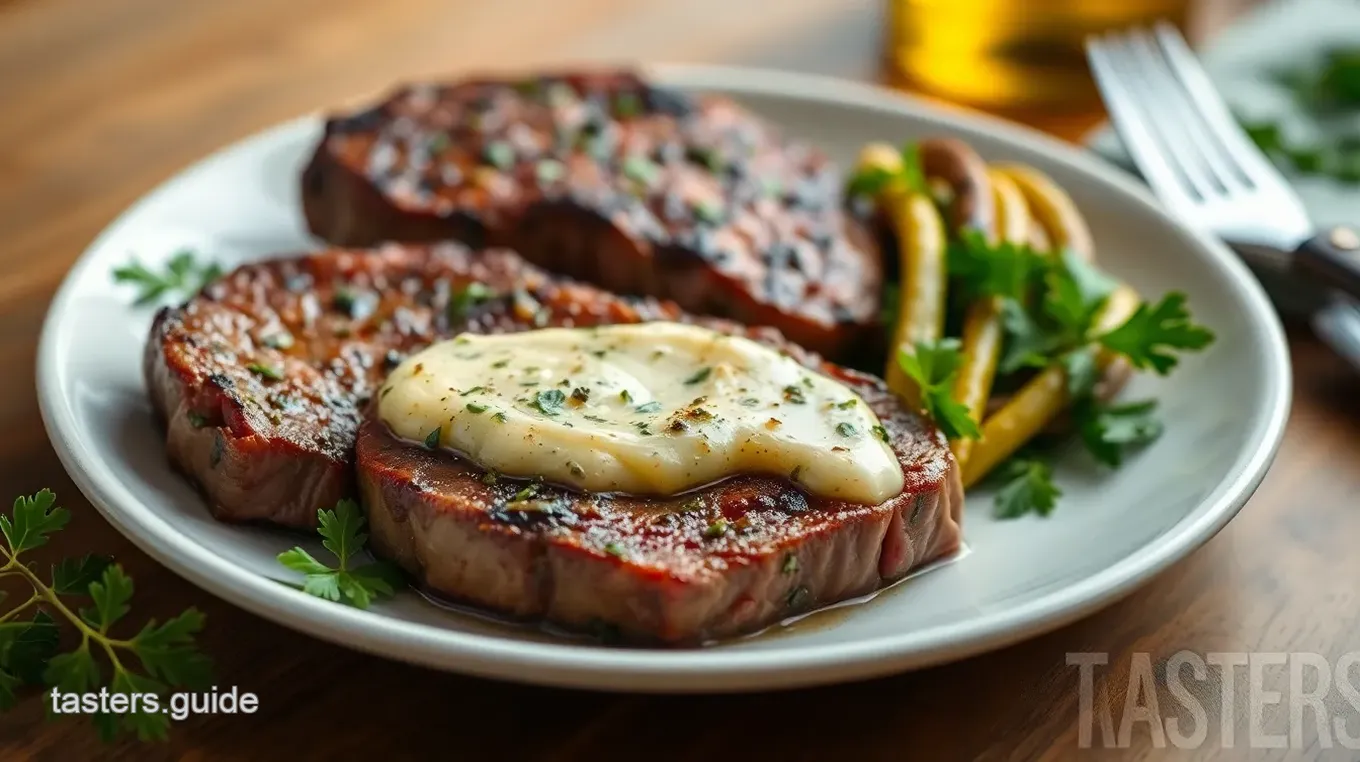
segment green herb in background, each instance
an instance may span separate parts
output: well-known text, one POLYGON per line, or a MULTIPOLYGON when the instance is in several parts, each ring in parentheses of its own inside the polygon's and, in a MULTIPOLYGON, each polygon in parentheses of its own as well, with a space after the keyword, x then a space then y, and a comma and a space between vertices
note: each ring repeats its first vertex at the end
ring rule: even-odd
POLYGON ((215 262, 198 262, 193 250, 183 249, 174 254, 166 263, 163 270, 158 272, 147 267, 135 259, 128 263, 113 270, 113 278, 116 283, 127 283, 136 285, 139 289, 135 304, 140 306, 154 302, 166 295, 189 297, 196 293, 204 286, 221 276, 222 270, 215 262))
POLYGON ((283 566, 306 575, 301 587, 305 593, 336 602, 343 602, 359 608, 367 608, 374 599, 392 595, 403 583, 400 573, 390 563, 378 561, 356 566, 350 561, 364 546, 368 536, 364 531, 365 519, 354 501, 346 499, 338 502, 334 510, 318 510, 319 533, 323 538, 323 546, 335 556, 338 562, 336 567, 327 566, 299 546, 279 554, 277 559, 283 566))
MULTIPOLYGON (((202 628, 205 616, 192 607, 162 624, 150 619, 136 634, 121 637, 111 632, 129 613, 134 586, 121 567, 105 557, 91 556, 64 559, 52 567, 47 580, 21 555, 46 544, 69 521, 69 512, 55 505, 55 494, 45 489, 32 496, 16 498, 11 514, 0 513, 0 527, 5 543, 0 549, 0 578, 19 578, 33 591, 28 598, 0 614, 0 711, 15 705, 18 690, 28 685, 45 685, 67 693, 88 693, 105 689, 112 694, 154 693, 164 697, 170 688, 204 688, 211 684, 211 662, 198 650, 193 638, 202 628), (59 653, 59 624, 62 619, 76 630, 80 642, 71 650, 59 653)), ((169 728, 169 715, 156 711, 135 711, 140 704, 130 704, 134 710, 123 714, 96 714, 91 717, 101 737, 110 741, 121 731, 132 732, 141 740, 165 739, 169 728)))
MULTIPOLYGON (((1252 141, 1278 165, 1303 175, 1323 176, 1349 183, 1360 183, 1360 132, 1353 131, 1313 141, 1290 140, 1279 121, 1254 119, 1238 116, 1239 121, 1252 141)), ((1319 121, 1354 116, 1360 109, 1360 47, 1347 47, 1326 51, 1319 65, 1276 72, 1274 80, 1288 90, 1298 106, 1312 118, 1319 121)))

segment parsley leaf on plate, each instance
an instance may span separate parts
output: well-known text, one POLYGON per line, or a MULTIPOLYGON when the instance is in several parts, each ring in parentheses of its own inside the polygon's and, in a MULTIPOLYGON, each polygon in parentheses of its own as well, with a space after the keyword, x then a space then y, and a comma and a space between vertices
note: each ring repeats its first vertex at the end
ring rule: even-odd
POLYGON ((277 560, 284 566, 305 575, 301 588, 307 594, 337 602, 343 602, 359 608, 367 608, 374 599, 392 595, 402 583, 399 573, 389 563, 377 561, 357 566, 351 565, 351 559, 365 544, 368 535, 363 531, 365 520, 354 501, 345 499, 338 502, 334 510, 318 510, 319 533, 323 538, 323 546, 337 558, 337 566, 332 567, 318 560, 299 546, 279 554, 277 560))
POLYGON ((1046 260, 1036 255, 1027 258, 1029 263, 1015 266, 1023 269, 1026 286, 1038 282, 1033 307, 1028 307, 1024 290, 1010 294, 1002 294, 1000 317, 1007 339, 998 367, 1001 374, 1009 374, 1026 367, 1043 368, 1089 342, 1097 315, 1116 286, 1114 282, 1069 250, 1064 252, 1056 261, 1046 260))
POLYGON ((1096 315, 1116 286, 1114 282, 1070 250, 1066 250, 1062 253, 1060 262, 1048 269, 1044 278, 1046 289, 1043 301, 1043 311, 1070 345, 1083 344, 1092 329, 1096 315))
POLYGON ((1093 347, 1085 346, 1068 352, 1060 357, 1059 361, 1065 373, 1069 398, 1073 400, 1081 400, 1092 395, 1100 375, 1100 370, 1097 364, 1096 354, 1093 347))
POLYGON ((1149 400, 1111 405, 1088 399, 1078 404, 1074 409, 1074 416, 1082 442, 1098 462, 1115 468, 1122 464, 1124 454, 1130 449, 1148 444, 1157 439, 1163 431, 1163 423, 1154 416, 1157 401, 1149 400))
POLYGON ((903 372, 917 384, 922 408, 949 439, 976 439, 980 434, 980 429, 969 413, 967 407, 952 397, 952 385, 963 358, 959 340, 945 339, 937 342, 918 342, 913 351, 900 350, 898 360, 903 372))
POLYGON ((1000 486, 995 498, 994 516, 1001 519, 1012 519, 1031 513, 1046 517, 1054 510, 1057 498, 1063 494, 1054 481, 1051 467, 1044 461, 1034 457, 1015 456, 998 467, 995 478, 1000 486))
POLYGON ((1028 290, 1045 270, 1046 264, 1042 256, 1028 246, 1005 242, 994 245, 988 243, 980 231, 969 228, 959 231, 959 237, 949 243, 947 261, 949 274, 970 301, 989 296, 1001 297, 1016 300, 1023 300, 1028 290))
POLYGON ((1007 338, 1002 356, 999 360, 998 369, 1001 374, 1009 374, 1026 367, 1043 368, 1049 364, 1051 355, 1060 341, 1058 336, 1044 327, 1015 299, 1006 298, 1001 301, 999 317, 1007 338))
POLYGON ((174 254, 166 263, 163 270, 158 272, 144 265, 135 258, 128 263, 113 270, 114 282, 133 284, 140 288, 134 304, 139 306, 155 302, 166 294, 188 297, 222 275, 221 267, 212 262, 199 263, 193 250, 183 249, 174 254))
POLYGON ((1178 359, 1170 350, 1196 350, 1204 348, 1214 340, 1214 334, 1208 329, 1193 323, 1185 306, 1186 296, 1180 292, 1171 292, 1154 305, 1142 304, 1124 324, 1100 337, 1100 343, 1107 348, 1124 355, 1139 369, 1152 368, 1158 375, 1165 375, 1176 366, 1178 359))

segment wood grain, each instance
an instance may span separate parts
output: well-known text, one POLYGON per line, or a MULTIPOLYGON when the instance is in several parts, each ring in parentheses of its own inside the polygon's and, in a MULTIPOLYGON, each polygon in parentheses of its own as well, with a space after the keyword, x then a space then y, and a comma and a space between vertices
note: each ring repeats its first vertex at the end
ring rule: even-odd
MULTIPOLYGON (((1121 706, 1132 653, 1147 652, 1155 663, 1178 651, 1315 651, 1331 660, 1360 646, 1360 557, 1350 547, 1360 532, 1360 404, 1355 376, 1304 332, 1290 336, 1296 364, 1294 410, 1278 463, 1240 517, 1206 546, 1121 603, 1056 633, 963 663, 861 684, 747 696, 649 697, 530 688, 420 670, 317 642, 236 609, 194 588, 136 550, 97 515, 65 476, 43 433, 31 379, 37 334, 50 296, 79 252, 122 208, 191 160, 271 123, 415 76, 576 60, 687 60, 769 65, 866 78, 875 74, 879 5, 868 0, 782 0, 779 4, 720 0, 580 0, 570 3, 517 0, 323 0, 209 2, 166 0, 6 0, 0 11, 0 364, 10 369, 0 387, 0 496, 53 487, 75 515, 60 551, 113 553, 138 582, 138 610, 161 616, 195 604, 210 617, 204 646, 218 661, 219 681, 259 693, 262 710, 251 716, 198 717, 177 726, 169 744, 102 746, 84 722, 46 722, 41 698, 34 695, 0 718, 0 758, 8 760, 425 758, 562 760, 607 759, 700 760, 720 756, 790 760, 1064 759, 1078 756, 1078 690, 1067 652, 1108 651, 1111 666, 1100 674, 1102 701, 1121 706)), ((1158 759, 1168 756, 1140 726, 1128 748, 1105 752, 1101 758, 1158 759)), ((1276 752, 1278 758, 1354 758, 1356 751, 1313 748, 1276 752)), ((1248 753, 1215 745, 1211 740, 1187 758, 1241 759, 1248 753)))

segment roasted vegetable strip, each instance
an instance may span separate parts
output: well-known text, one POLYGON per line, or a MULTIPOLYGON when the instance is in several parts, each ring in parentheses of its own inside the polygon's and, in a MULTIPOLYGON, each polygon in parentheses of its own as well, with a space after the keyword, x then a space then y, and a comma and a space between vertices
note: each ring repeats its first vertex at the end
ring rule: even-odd
POLYGON ((1094 259, 1094 246, 1091 234, 1070 196, 1047 176, 1034 168, 1023 165, 1006 163, 997 165, 996 170, 1011 179, 1020 190, 1029 206, 1031 214, 1040 224, 1048 246, 1042 248, 1058 251, 1068 247, 1089 262, 1094 259))
POLYGON ((996 228, 1000 240, 1018 244, 1027 242, 1032 219, 1024 196, 1015 182, 1002 172, 993 168, 988 171, 996 217, 996 228))
MULTIPOLYGON (((898 243, 901 285, 897 312, 884 375, 890 388, 909 405, 918 406, 921 401, 919 391, 898 364, 900 351, 913 352, 918 343, 933 343, 941 337, 944 321, 947 268, 947 243, 944 223, 929 193, 919 158, 921 149, 910 145, 900 151, 886 143, 870 143, 861 150, 851 188, 851 192, 874 193, 881 208, 886 212, 898 243)), ((935 156, 932 160, 939 164, 943 157, 935 156)))
MULTIPOLYGON (((956 235, 966 231, 980 233, 987 244, 994 244, 998 237, 996 209, 986 164, 972 148, 960 140, 946 138, 925 140, 918 145, 923 174, 930 180, 942 180, 949 188, 948 223, 956 235)), ((989 297, 982 297, 969 307, 963 337, 961 362, 948 394, 975 424, 980 423, 994 375, 1002 337, 996 303, 989 297)), ((967 444, 977 432, 976 425, 956 431, 950 445, 957 459, 963 463, 967 454, 967 444)))
MULTIPOLYGON (((964 487, 973 485, 1037 434, 1070 404, 1067 375, 1060 365, 1054 363, 1024 385, 1006 405, 983 422, 982 434, 963 469, 964 487)), ((1121 325, 1133 315, 1141 302, 1137 293, 1127 286, 1120 286, 1109 296, 1096 319, 1095 332, 1102 333, 1110 331, 1121 325)), ((1102 372, 1119 358, 1115 353, 1103 350, 1097 354, 1097 366, 1102 372)))
POLYGON ((953 231, 970 228, 982 231, 991 243, 996 239, 995 208, 986 164, 972 148, 962 141, 951 138, 921 140, 918 151, 923 172, 927 178, 943 180, 949 186, 951 199, 947 221, 953 231))
POLYGON ((889 388, 914 407, 919 401, 914 385, 901 369, 897 360, 899 350, 912 351, 918 342, 933 342, 939 339, 943 331, 947 269, 946 258, 946 233, 944 223, 931 199, 922 193, 910 192, 903 195, 891 194, 886 200, 898 242, 902 285, 898 313, 894 327, 885 375, 889 388))
MULTIPOLYGON (((974 420, 982 421, 988 404, 1005 335, 1000 320, 1000 299, 991 297, 976 301, 968 307, 962 332, 963 351, 966 356, 957 376, 953 392, 954 398, 967 407, 974 420)), ((1000 172, 988 171, 994 211, 993 229, 1001 241, 1017 244, 1025 244, 1030 228, 1030 216, 1024 197, 1014 182, 1000 172)), ((966 466, 976 440, 958 439, 950 445, 961 467, 966 466)))
MULTIPOLYGON (((971 304, 967 311, 962 333, 964 360, 954 384, 953 397, 967 408, 973 421, 982 421, 993 384, 1004 335, 999 319, 998 299, 990 297, 971 304)), ((961 466, 965 466, 971 456, 974 440, 960 439, 951 442, 951 448, 961 466)))

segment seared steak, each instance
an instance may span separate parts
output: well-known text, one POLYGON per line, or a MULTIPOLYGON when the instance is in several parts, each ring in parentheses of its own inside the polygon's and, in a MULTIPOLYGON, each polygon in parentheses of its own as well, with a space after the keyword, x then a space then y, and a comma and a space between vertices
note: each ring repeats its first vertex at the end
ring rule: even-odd
MULTIPOLYGON (((550 276, 508 251, 471 252, 457 243, 428 247, 389 246, 373 251, 340 250, 243 266, 212 284, 182 307, 161 309, 154 322, 143 362, 153 405, 166 422, 170 461, 201 487, 216 518, 233 521, 259 520, 303 528, 315 524, 317 510, 353 493, 353 448, 364 405, 386 374, 410 352, 462 330, 487 331, 519 330, 532 325, 584 325, 661 320, 691 320, 672 303, 619 297, 550 276), (475 280, 497 297, 479 305, 465 288, 475 280)), ((707 319, 709 326, 743 333, 805 356, 769 329, 750 329, 707 319)))
POLYGON ((481 80, 407 87, 366 112, 331 118, 301 185, 310 230, 340 246, 372 245, 381 241, 463 240, 474 246, 505 245, 541 266, 622 293, 672 299, 687 311, 777 327, 790 341, 839 360, 868 338, 878 314, 882 274, 877 243, 841 209, 840 177, 821 152, 805 144, 784 140, 769 126, 725 97, 690 97, 646 83, 630 72, 540 76, 521 81, 481 80))
POLYGON ((825 364, 821 369, 857 391, 881 419, 907 478, 903 493, 877 506, 811 497, 782 477, 739 476, 668 499, 588 494, 496 476, 446 451, 436 451, 396 438, 375 415, 366 419, 359 432, 357 454, 360 492, 369 516, 372 548, 395 560, 434 593, 519 618, 544 619, 569 628, 616 634, 630 641, 689 644, 755 630, 793 614, 869 592, 959 548, 962 489, 957 467, 941 434, 902 407, 878 379, 825 364))
POLYGON ((691 643, 759 628, 788 614, 870 591, 958 548, 962 497, 958 471, 943 436, 899 405, 877 379, 833 366, 783 340, 778 332, 685 315, 673 303, 624 298, 548 275, 508 251, 471 252, 457 244, 428 247, 390 246, 371 251, 342 250, 242 266, 181 307, 159 312, 144 359, 153 404, 167 422, 170 460, 201 486, 217 518, 304 527, 314 524, 317 510, 353 493, 356 438, 360 488, 376 552, 394 559, 434 592, 516 616, 541 617, 572 628, 602 627, 639 641, 691 643), (740 476, 670 499, 578 494, 540 484, 526 497, 526 482, 491 478, 474 464, 394 438, 382 422, 361 422, 364 408, 386 374, 408 353, 455 333, 515 331, 536 327, 628 323, 649 320, 692 321, 766 342, 856 389, 882 421, 907 478, 903 493, 877 507, 813 498, 783 478, 740 476))

